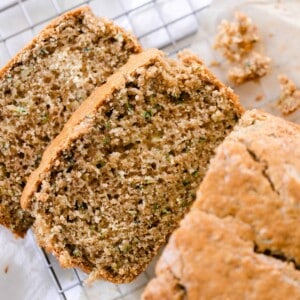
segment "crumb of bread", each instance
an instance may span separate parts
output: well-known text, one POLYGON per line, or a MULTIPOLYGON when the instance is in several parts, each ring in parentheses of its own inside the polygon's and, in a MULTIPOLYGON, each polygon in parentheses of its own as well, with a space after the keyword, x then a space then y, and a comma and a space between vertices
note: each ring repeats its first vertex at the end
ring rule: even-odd
POLYGON ((226 20, 223 20, 219 27, 219 31, 216 37, 214 48, 219 50, 229 63, 228 79, 236 84, 241 84, 247 81, 254 80, 264 76, 268 73, 271 61, 270 58, 257 51, 257 46, 260 41, 257 27, 252 22, 251 18, 240 12, 235 12, 235 22, 230 22, 226 20))
POLYGON ((215 60, 214 60, 210 62, 209 66, 212 67, 216 67, 220 66, 220 62, 219 62, 215 60))
POLYGON ((4 269, 4 273, 7 274, 9 269, 9 266, 7 264, 6 267, 4 269))
POLYGON ((243 57, 247 54, 252 51, 255 45, 260 40, 257 27, 253 24, 251 18, 240 12, 235 12, 235 22, 229 22, 225 20, 222 21, 219 27, 219 31, 216 37, 215 42, 214 48, 219 49, 223 56, 227 59, 232 62, 241 61, 243 57))
POLYGON ((281 92, 280 95, 279 99, 276 104, 277 104, 278 109, 279 108, 283 115, 287 115, 293 112, 299 108, 300 106, 300 90, 297 89, 296 86, 293 81, 288 78, 287 76, 283 75, 279 75, 278 78, 280 85, 281 92))
POLYGON ((299 198, 300 144, 300 126, 258 110, 251 110, 244 113, 235 129, 218 148, 206 174, 197 192, 197 198, 189 212, 181 222, 179 227, 172 234, 156 266, 156 278, 152 279, 143 293, 142 300, 171 299, 229 299, 233 300, 246 299, 300 299, 300 253, 298 243, 299 198), (276 291, 271 287, 276 286, 276 291))
POLYGON ((248 56, 242 61, 238 64, 232 67, 228 72, 228 76, 229 80, 230 80, 236 84, 241 84, 245 82, 250 80, 254 80, 262 77, 266 75, 270 69, 270 65, 271 59, 268 57, 261 54, 257 52, 253 52, 252 54, 248 56))
POLYGON ((264 95, 262 94, 260 94, 255 97, 255 101, 261 101, 264 97, 264 95))

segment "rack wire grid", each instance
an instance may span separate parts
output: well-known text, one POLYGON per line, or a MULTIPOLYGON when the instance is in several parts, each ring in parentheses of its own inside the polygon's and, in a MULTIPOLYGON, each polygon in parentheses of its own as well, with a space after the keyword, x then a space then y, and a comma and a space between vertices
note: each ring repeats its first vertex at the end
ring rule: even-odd
MULTIPOLYGON (((209 5, 212 0, 93 0, 11 0, 1 0, 0 5, 0 67, 2 66, 39 32, 50 20, 67 11, 86 4, 90 6, 96 15, 113 19, 117 24, 130 31, 137 37, 144 48, 156 47, 163 50, 172 56, 182 49, 189 47, 198 28, 201 15, 209 5)), ((50 273, 58 293, 61 299, 78 299, 78 294, 80 299, 130 300, 139 299, 145 285, 154 275, 155 258, 147 270, 143 273, 132 283, 116 285, 103 281, 99 281, 88 287, 83 283, 87 275, 76 269, 62 269, 54 257, 39 249, 44 258, 46 266, 50 273)), ((29 236, 34 240, 32 231, 29 236)))

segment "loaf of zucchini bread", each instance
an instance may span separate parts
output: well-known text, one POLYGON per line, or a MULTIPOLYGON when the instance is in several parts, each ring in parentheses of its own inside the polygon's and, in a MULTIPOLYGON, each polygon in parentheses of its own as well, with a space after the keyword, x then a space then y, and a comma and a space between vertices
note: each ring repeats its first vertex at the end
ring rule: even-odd
POLYGON ((131 54, 140 52, 141 48, 135 38, 109 21, 96 18, 88 7, 82 7, 57 18, 48 26, 26 47, 17 54, 0 72, 0 223, 12 230, 16 235, 23 236, 33 221, 32 217, 21 209, 20 202, 21 193, 29 175, 39 164, 42 153, 50 141, 59 133, 70 116, 90 94, 97 87, 104 83, 111 74, 126 62, 131 54))
POLYGON ((300 201, 300 126, 257 110, 253 110, 245 113, 233 131, 218 148, 197 193, 197 199, 178 230, 173 234, 156 268, 157 277, 147 286, 143 299, 147 300, 156 299, 245 299, 262 300, 300 299, 300 255, 299 241, 300 237, 299 223, 300 219, 299 205, 300 201))
POLYGON ((249 224, 252 229, 254 245, 256 251, 280 257, 288 261, 293 261, 300 267, 300 230, 299 226, 300 216, 300 126, 263 112, 257 110, 253 110, 245 113, 239 124, 218 149, 216 156, 212 161, 208 172, 199 191, 200 197, 196 204, 202 211, 224 218, 230 216, 242 222, 249 224))
POLYGON ((39 168, 32 173, 22 195, 22 206, 36 218, 33 227, 38 243, 48 251, 54 253, 63 267, 79 267, 90 274, 90 280, 102 278, 118 283, 131 281, 143 271, 192 204, 195 198, 196 189, 204 176, 208 163, 216 147, 233 128, 243 111, 235 95, 212 75, 198 58, 188 52, 181 53, 178 60, 168 59, 159 50, 152 49, 131 57, 128 63, 108 79, 107 83, 94 91, 72 116, 62 131, 45 152, 39 168))

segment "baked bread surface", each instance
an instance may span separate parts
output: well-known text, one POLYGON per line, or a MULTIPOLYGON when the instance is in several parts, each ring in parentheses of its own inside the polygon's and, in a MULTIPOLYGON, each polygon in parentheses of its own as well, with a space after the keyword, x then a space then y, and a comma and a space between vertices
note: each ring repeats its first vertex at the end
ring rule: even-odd
POLYGON ((203 212, 193 207, 181 223, 180 227, 173 233, 156 267, 157 277, 151 280, 147 286, 142 297, 143 300, 183 300, 187 299, 196 300, 218 299, 223 300, 228 299, 232 300, 249 299, 253 300, 300 299, 300 273, 294 267, 274 258, 253 252, 253 243, 248 239, 251 235, 251 230, 248 226, 229 219, 221 219, 215 216, 203 212))
POLYGON ((300 299, 300 272, 294 267, 299 266, 299 225, 300 151, 300 126, 257 110, 246 111, 236 127, 217 149, 206 174, 197 192, 197 199, 177 230, 173 234, 156 267, 157 277, 149 283, 144 293, 143 299, 293 299, 300 299))
POLYGON ((287 261, 294 261, 298 266, 300 262, 300 250, 299 246, 300 234, 299 222, 300 218, 299 208, 300 198, 300 126, 260 111, 254 110, 245 113, 238 126, 218 149, 216 156, 212 161, 206 177, 199 191, 199 200, 195 205, 204 211, 216 215, 222 219, 230 216, 250 225, 253 231, 255 247, 258 252, 265 252, 284 257, 287 261))

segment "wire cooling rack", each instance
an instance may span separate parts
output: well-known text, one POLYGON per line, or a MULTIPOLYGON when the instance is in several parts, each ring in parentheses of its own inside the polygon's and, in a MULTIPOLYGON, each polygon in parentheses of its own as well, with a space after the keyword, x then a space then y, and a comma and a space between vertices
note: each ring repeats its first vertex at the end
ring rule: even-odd
MULTIPOLYGON (((201 14, 209 5, 211 0, 107 0, 33 0, 0 0, 0 67, 2 66, 42 29, 53 18, 71 9, 87 4, 91 7, 96 15, 112 19, 122 27, 134 33, 145 48, 154 47, 161 49, 172 55, 180 50, 189 46, 199 26, 199 21, 201 14)), ((54 257, 39 249, 55 285, 57 291, 61 299, 79 299, 132 300, 139 299, 145 285, 154 275, 154 267, 156 259, 151 263, 147 270, 138 277, 133 283, 117 285, 103 281, 99 281, 90 286, 84 285, 85 274, 76 269, 61 269, 54 257)), ((35 239, 30 231, 31 238, 35 239)))

